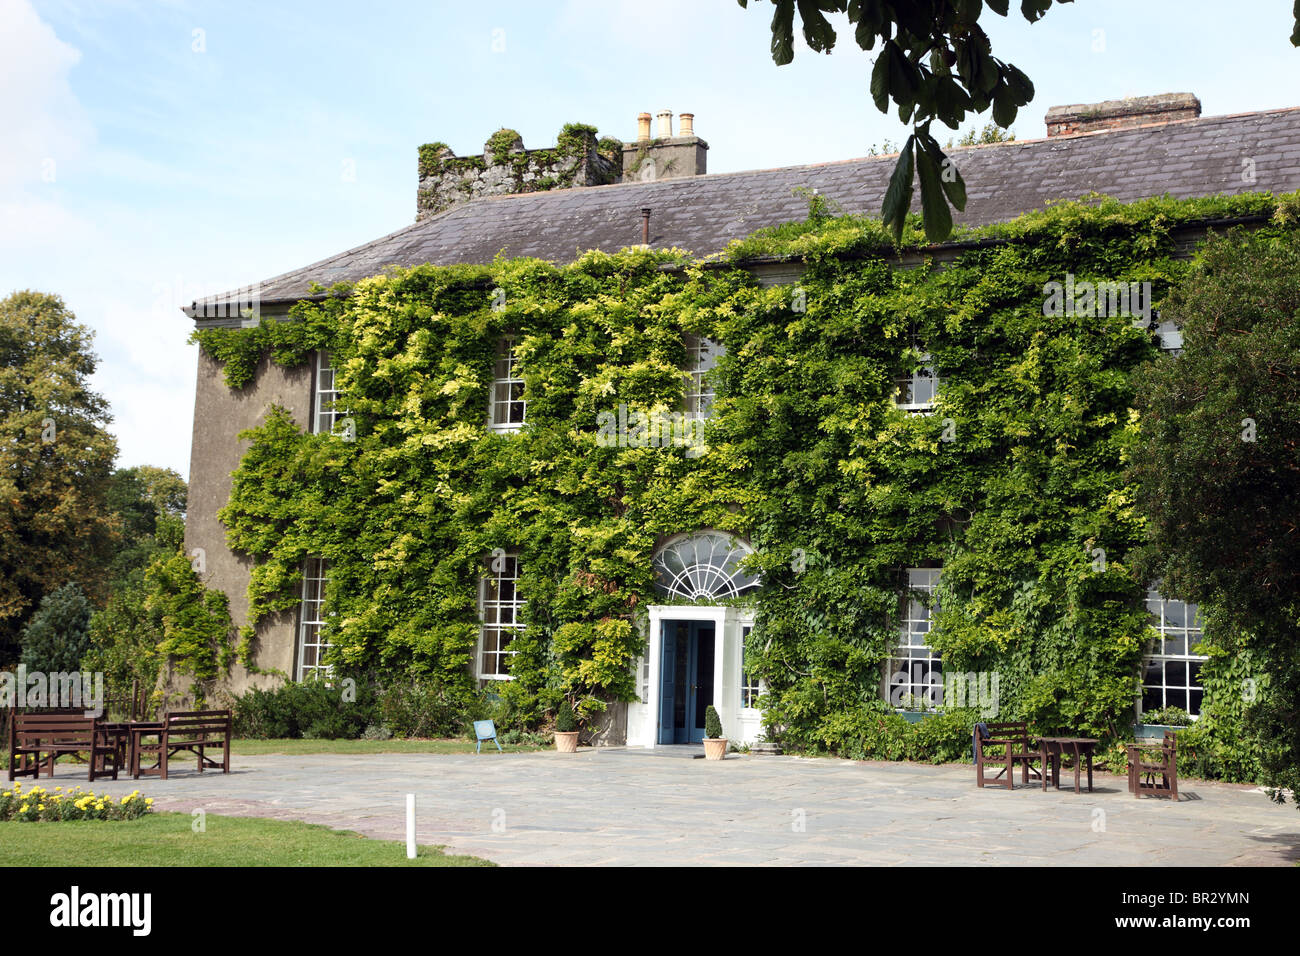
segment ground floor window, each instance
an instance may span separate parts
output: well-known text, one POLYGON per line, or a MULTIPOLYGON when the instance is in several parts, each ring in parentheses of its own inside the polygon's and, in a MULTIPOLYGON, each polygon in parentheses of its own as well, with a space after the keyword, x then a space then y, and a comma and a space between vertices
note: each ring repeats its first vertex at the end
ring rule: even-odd
POLYGON ((304 680, 316 677, 328 677, 331 669, 323 663, 324 652, 331 645, 321 637, 325 587, 327 579, 326 563, 322 558, 308 558, 304 566, 302 596, 299 619, 298 680, 304 680))
POLYGON ((939 706, 942 702, 943 683, 940 657, 927 645, 932 617, 938 606, 929 601, 938 582, 940 570, 936 568, 912 568, 907 571, 908 594, 904 598, 903 618, 899 641, 886 665, 886 698, 896 707, 910 710, 939 706))
POLYGON ((1156 588, 1150 588, 1147 595, 1146 606, 1152 618, 1152 624, 1163 638, 1155 642, 1144 661, 1141 712, 1146 713, 1168 707, 1178 707, 1194 717, 1200 715, 1203 692, 1200 682, 1200 670, 1207 657, 1193 653, 1193 648, 1203 639, 1198 605, 1163 597, 1156 588))
POLYGON ((509 664, 516 651, 510 645, 523 629, 521 613, 524 602, 518 592, 519 560, 517 555, 498 553, 489 558, 487 573, 482 577, 480 591, 481 618, 482 624, 478 657, 479 665, 478 677, 482 682, 510 679, 509 664))
POLYGON ((741 630, 741 708, 757 709, 757 701, 760 694, 760 682, 757 676, 745 672, 744 654, 748 651, 750 644, 750 637, 753 630, 752 625, 742 625, 741 630))

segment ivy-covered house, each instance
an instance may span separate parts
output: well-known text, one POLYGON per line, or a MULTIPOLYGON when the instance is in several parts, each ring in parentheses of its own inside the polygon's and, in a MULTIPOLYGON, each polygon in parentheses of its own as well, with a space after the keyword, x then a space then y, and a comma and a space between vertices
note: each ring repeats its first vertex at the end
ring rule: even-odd
POLYGON ((1144 540, 1125 473, 1126 448, 1142 437, 1133 402, 1144 365, 1179 347, 1177 323, 1157 307, 1210 230, 1275 227, 1276 198, 1300 189, 1300 109, 1203 118, 1196 98, 1180 94, 1053 109, 1046 137, 954 151, 969 197, 952 240, 931 246, 910 226, 899 248, 873 220, 894 164, 890 156, 711 176, 688 113, 677 136, 666 113, 653 139, 644 113, 636 142, 625 145, 570 125, 552 150, 527 151, 509 130, 490 139, 482 156, 456 157, 442 144, 421 148, 416 223, 308 267, 191 305, 200 349, 186 545, 205 584, 226 594, 242 640, 224 684, 229 691, 321 674, 432 682, 467 707, 486 688, 522 723, 541 721, 567 696, 604 741, 650 746, 700 740, 710 702, 733 740, 779 737, 789 746, 871 754, 882 716, 963 703, 1015 717, 1111 738, 1125 734, 1138 713, 1174 706, 1199 716, 1204 701, 1198 611, 1133 574, 1127 558, 1144 540))

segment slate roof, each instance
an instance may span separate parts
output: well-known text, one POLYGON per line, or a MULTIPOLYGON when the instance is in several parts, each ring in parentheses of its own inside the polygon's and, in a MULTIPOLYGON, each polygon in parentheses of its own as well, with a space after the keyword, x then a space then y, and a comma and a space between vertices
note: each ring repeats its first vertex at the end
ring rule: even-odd
MULTIPOLYGON (((848 212, 876 216, 896 158, 885 156, 801 166, 483 198, 460 205, 371 242, 260 283, 262 305, 296 301, 313 281, 327 285, 372 276, 390 265, 488 263, 499 253, 567 263, 589 248, 612 252, 641 241, 641 207, 651 207, 651 245, 684 248, 699 256, 710 255, 759 228, 807 218, 807 200, 793 190, 810 186, 848 212)), ((968 204, 955 221, 975 226, 1008 220, 1055 199, 1073 199, 1095 190, 1125 202, 1167 193, 1179 198, 1257 191, 1288 192, 1300 189, 1300 107, 953 150, 968 189, 968 204), (1243 158, 1254 160, 1255 183, 1243 180, 1243 158)), ((185 310, 191 316, 235 296, 233 292, 207 298, 185 310)))

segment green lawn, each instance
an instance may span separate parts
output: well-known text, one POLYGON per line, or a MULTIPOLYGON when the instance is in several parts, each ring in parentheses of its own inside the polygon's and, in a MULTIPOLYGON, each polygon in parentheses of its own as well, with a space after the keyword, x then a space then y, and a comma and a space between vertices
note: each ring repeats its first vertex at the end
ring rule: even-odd
POLYGON ((289 821, 207 814, 205 833, 194 833, 190 814, 158 812, 128 822, 86 821, 50 823, 0 822, 0 866, 436 866, 493 866, 491 862, 468 856, 447 856, 437 847, 419 847, 415 861, 406 859, 404 842, 372 840, 352 832, 289 821))

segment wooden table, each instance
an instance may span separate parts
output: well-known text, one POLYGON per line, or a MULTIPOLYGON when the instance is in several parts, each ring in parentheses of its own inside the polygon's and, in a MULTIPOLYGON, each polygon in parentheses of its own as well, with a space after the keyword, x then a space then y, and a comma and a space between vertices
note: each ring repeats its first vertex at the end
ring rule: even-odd
POLYGON ((1098 740, 1090 738, 1068 737, 1041 737, 1040 742, 1040 753, 1043 771, 1042 778, 1042 789, 1046 790, 1048 786, 1048 770, 1050 765, 1052 779, 1056 788, 1060 789, 1060 764, 1062 755, 1069 754, 1074 758, 1074 793, 1080 793, 1080 780, 1081 760, 1086 760, 1088 791, 1093 792, 1093 755, 1098 740))
POLYGON ((140 720, 130 720, 107 724, 106 728, 119 734, 119 767, 123 766, 129 769, 135 766, 141 737, 144 733, 160 731, 163 725, 161 721, 140 720))

